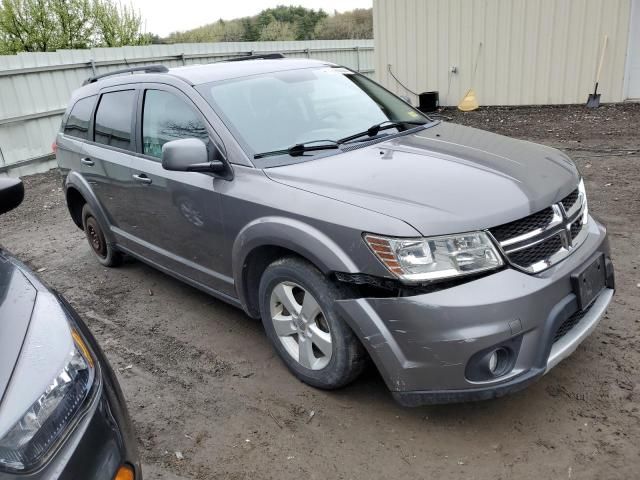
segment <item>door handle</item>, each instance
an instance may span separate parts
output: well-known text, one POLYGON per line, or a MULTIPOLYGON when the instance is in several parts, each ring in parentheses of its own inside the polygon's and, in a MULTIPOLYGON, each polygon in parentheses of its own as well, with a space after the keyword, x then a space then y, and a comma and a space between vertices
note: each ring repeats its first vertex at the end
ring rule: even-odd
POLYGON ((94 166, 94 161, 89 158, 82 158, 81 161, 82 164, 88 166, 94 166))
POLYGON ((134 174, 133 176, 134 180, 140 183, 146 184, 150 184, 152 183, 152 179, 148 177, 144 174, 134 174))

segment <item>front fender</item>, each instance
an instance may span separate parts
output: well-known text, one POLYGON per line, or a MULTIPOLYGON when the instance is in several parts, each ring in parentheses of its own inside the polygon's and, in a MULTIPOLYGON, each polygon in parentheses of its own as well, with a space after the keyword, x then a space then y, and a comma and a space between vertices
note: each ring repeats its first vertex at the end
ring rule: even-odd
POLYGON ((335 271, 358 273, 359 269, 346 252, 334 241, 320 230, 304 222, 286 217, 273 216, 260 218, 248 224, 240 231, 233 245, 232 254, 233 274, 237 292, 242 303, 246 306, 246 298, 243 274, 244 266, 247 258, 254 249, 264 246, 282 247, 297 253, 311 262, 324 273, 335 271))
POLYGON ((98 222, 104 227, 103 232, 108 243, 115 244, 115 237, 111 231, 107 216, 105 212, 86 179, 81 174, 76 171, 70 171, 67 175, 64 181, 65 198, 70 188, 72 188, 79 192, 87 203, 91 208, 97 218, 98 222))

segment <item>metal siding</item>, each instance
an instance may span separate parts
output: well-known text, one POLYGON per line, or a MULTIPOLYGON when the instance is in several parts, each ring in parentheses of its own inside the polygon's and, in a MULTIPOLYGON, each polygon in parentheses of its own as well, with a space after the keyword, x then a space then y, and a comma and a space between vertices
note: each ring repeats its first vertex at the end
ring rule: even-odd
POLYGON ((627 71, 626 92, 629 98, 636 99, 640 99, 640 0, 634 0, 631 18, 630 20, 631 30, 628 46, 627 71))
MULTIPOLYGON (((91 61, 95 62, 97 74, 134 65, 161 63, 169 67, 176 67, 185 64, 198 64, 221 60, 252 52, 267 52, 278 51, 292 57, 309 57, 344 65, 361 71, 368 76, 373 76, 374 68, 373 40, 319 40, 313 41, 204 43, 198 44, 153 45, 140 47, 98 48, 86 50, 62 50, 44 53, 25 53, 9 56, 0 56, 0 175, 10 167, 41 158, 46 165, 52 164, 45 156, 51 153, 51 144, 59 128, 61 116, 60 110, 65 109, 70 95, 88 77, 92 75, 91 61), (21 119, 27 115, 47 115, 40 118, 21 119), (38 71, 28 72, 23 70, 36 67, 38 71)), ((34 171, 40 166, 25 167, 12 173, 34 171)))
POLYGON ((456 105, 468 89, 474 87, 481 105, 568 104, 585 102, 588 94, 592 91, 604 35, 609 38, 600 84, 603 102, 624 101, 625 65, 628 47, 631 0, 374 0, 374 36, 377 79, 388 88, 402 96, 409 93, 388 74, 387 68, 391 63, 393 72, 406 87, 418 93, 433 90, 439 90, 442 104, 456 105), (478 70, 472 85, 473 68, 479 42, 483 43, 478 70), (458 74, 449 73, 452 66, 458 66, 458 74))

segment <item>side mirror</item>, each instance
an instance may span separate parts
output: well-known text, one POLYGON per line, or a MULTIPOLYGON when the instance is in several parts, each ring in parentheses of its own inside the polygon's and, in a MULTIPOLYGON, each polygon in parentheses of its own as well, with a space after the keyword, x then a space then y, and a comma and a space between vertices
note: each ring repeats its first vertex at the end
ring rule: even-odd
POLYGON ((168 142, 163 145, 162 150, 162 165, 165 170, 173 171, 196 172, 205 172, 219 174, 223 174, 228 172, 227 165, 220 158, 220 154, 214 145, 212 155, 202 140, 194 138, 188 138, 168 142))
POLYGON ((24 197, 24 187, 22 182, 20 179, 10 178, 0 178, 0 214, 3 214, 15 208, 21 204, 24 197))

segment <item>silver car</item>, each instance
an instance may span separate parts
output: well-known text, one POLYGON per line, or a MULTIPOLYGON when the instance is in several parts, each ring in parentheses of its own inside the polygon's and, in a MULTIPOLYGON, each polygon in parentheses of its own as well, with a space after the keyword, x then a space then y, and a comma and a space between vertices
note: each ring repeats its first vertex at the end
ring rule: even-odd
POLYGON ((267 336, 286 365, 301 380, 320 389, 336 389, 354 380, 371 358, 397 401, 407 406, 494 398, 524 388, 574 351, 598 323, 614 293, 614 277, 605 228, 589 214, 584 183, 574 163, 559 150, 429 118, 371 80, 351 70, 325 62, 269 56, 170 69, 160 66, 139 67, 92 78, 72 96, 55 144, 69 210, 76 225, 85 231, 95 257, 105 266, 116 266, 126 253, 235 306, 263 322, 267 336))
MULTIPOLYGON (((51 289, 32 271, 0 246, 0 480, 142 480, 135 436, 120 387, 114 372, 89 328, 61 295, 51 289)), ((0 178, 0 215, 18 207, 24 196, 24 187, 18 179, 0 178)))

